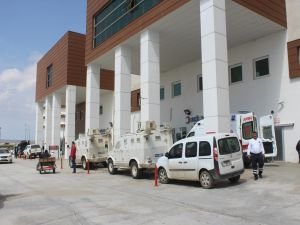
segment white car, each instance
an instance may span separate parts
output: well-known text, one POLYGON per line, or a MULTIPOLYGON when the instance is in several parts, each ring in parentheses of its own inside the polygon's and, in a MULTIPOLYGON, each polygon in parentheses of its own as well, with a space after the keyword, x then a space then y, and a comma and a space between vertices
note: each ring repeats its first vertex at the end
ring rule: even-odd
POLYGON ((158 171, 158 178, 161 183, 168 183, 169 179, 186 180, 193 180, 197 181, 199 180, 203 188, 212 188, 216 179, 228 179, 234 183, 239 181, 241 175, 244 171, 243 158, 240 144, 236 135, 234 134, 228 134, 220 133, 218 134, 211 134, 203 136, 193 137, 186 138, 176 142, 164 156, 158 159, 157 165, 158 171))
POLYGON ((40 145, 35 144, 33 145, 27 145, 24 151, 24 154, 30 158, 34 158, 41 155, 42 151, 40 145))
POLYGON ((7 162, 12 163, 12 156, 9 150, 5 148, 0 148, 0 162, 7 162))

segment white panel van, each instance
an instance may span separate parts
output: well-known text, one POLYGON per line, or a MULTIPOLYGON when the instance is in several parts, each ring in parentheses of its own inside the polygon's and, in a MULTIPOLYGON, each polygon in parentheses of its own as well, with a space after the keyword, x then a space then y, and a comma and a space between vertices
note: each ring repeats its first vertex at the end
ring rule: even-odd
POLYGON ((210 134, 203 136, 196 136, 183 139, 174 143, 167 153, 157 161, 158 175, 159 181, 162 183, 168 183, 169 179, 186 180, 199 180, 203 188, 212 188, 215 180, 222 179, 229 179, 232 183, 239 182, 240 176, 244 171, 243 157, 240 143, 236 135, 231 133, 216 133, 214 134, 210 134))

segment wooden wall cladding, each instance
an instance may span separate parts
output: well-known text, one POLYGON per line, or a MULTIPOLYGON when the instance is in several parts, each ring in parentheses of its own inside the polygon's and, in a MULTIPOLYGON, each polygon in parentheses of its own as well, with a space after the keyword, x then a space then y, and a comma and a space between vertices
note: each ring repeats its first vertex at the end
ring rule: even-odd
POLYGON ((85 61, 86 65, 113 48, 130 37, 136 34, 144 29, 161 18, 175 10, 191 0, 164 0, 156 6, 133 22, 128 25, 120 31, 107 40, 97 47, 93 49, 93 27, 94 29, 93 21, 95 14, 101 10, 110 0, 101 0, 103 1, 95 0, 87 0, 87 20, 86 26, 87 30, 86 43, 86 56, 85 61))
POLYGON ((103 69, 101 69, 100 72, 101 76, 100 74, 100 89, 109 90, 114 90, 114 71, 103 69))
POLYGON ((140 100, 140 89, 138 89, 131 92, 131 112, 133 112, 140 111, 139 100, 140 102, 139 98, 140 100))
POLYGON ((235 2, 255 12, 260 15, 265 17, 278 24, 284 27, 287 27, 286 8, 285 0, 232 0, 235 2))
POLYGON ((86 78, 86 68, 84 63, 85 51, 85 35, 69 31, 44 55, 37 65, 36 90, 36 101, 42 100, 43 98, 57 90, 62 87, 68 84, 70 85, 85 86, 86 78), (47 69, 51 64, 53 68, 53 77, 52 86, 46 88, 47 73, 47 69))
POLYGON ((79 133, 85 133, 85 102, 77 104, 76 103, 75 122, 75 137, 77 140, 79 133))
POLYGON ((292 78, 300 77, 300 55, 299 57, 300 51, 300 39, 299 39, 287 43, 288 52, 289 70, 289 77, 292 78))

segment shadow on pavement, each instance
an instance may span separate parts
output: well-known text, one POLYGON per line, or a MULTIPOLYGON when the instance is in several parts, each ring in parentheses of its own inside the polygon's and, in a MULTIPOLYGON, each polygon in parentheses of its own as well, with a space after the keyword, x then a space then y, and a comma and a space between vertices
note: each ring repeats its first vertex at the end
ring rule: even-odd
POLYGON ((4 195, 0 194, 0 209, 4 207, 4 202, 8 200, 8 198, 14 197, 19 195, 17 194, 4 195))

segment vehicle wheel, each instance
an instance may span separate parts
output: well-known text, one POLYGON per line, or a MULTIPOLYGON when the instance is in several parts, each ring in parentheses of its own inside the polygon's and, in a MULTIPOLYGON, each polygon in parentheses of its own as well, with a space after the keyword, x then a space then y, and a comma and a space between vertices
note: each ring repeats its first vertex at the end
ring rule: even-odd
POLYGON ((108 167, 108 172, 113 175, 114 173, 115 175, 117 170, 118 169, 114 168, 113 162, 110 158, 110 160, 108 160, 108 164, 107 169, 108 167))
POLYGON ((102 162, 103 167, 106 168, 108 166, 107 162, 102 162))
POLYGON ((85 158, 82 158, 82 167, 85 171, 87 169, 87 165, 86 160, 85 158))
POLYGON ((240 179, 240 175, 230 178, 229 179, 230 182, 234 184, 235 183, 237 183, 240 179))
POLYGON ((141 171, 140 171, 136 162, 135 161, 130 164, 131 170, 131 174, 134 179, 138 179, 140 176, 141 171))
POLYGON ((168 178, 166 170, 164 168, 160 168, 158 172, 158 176, 160 183, 166 184, 169 183, 169 178, 168 178))
POLYGON ((199 178, 201 186, 205 189, 208 189, 212 187, 214 183, 213 179, 209 172, 207 171, 202 171, 200 175, 200 178, 199 178))
POLYGON ((55 172, 55 168, 53 168, 53 174, 55 174, 56 170, 55 172))
POLYGON ((42 172, 43 171, 39 170, 39 173, 42 174, 42 172))

